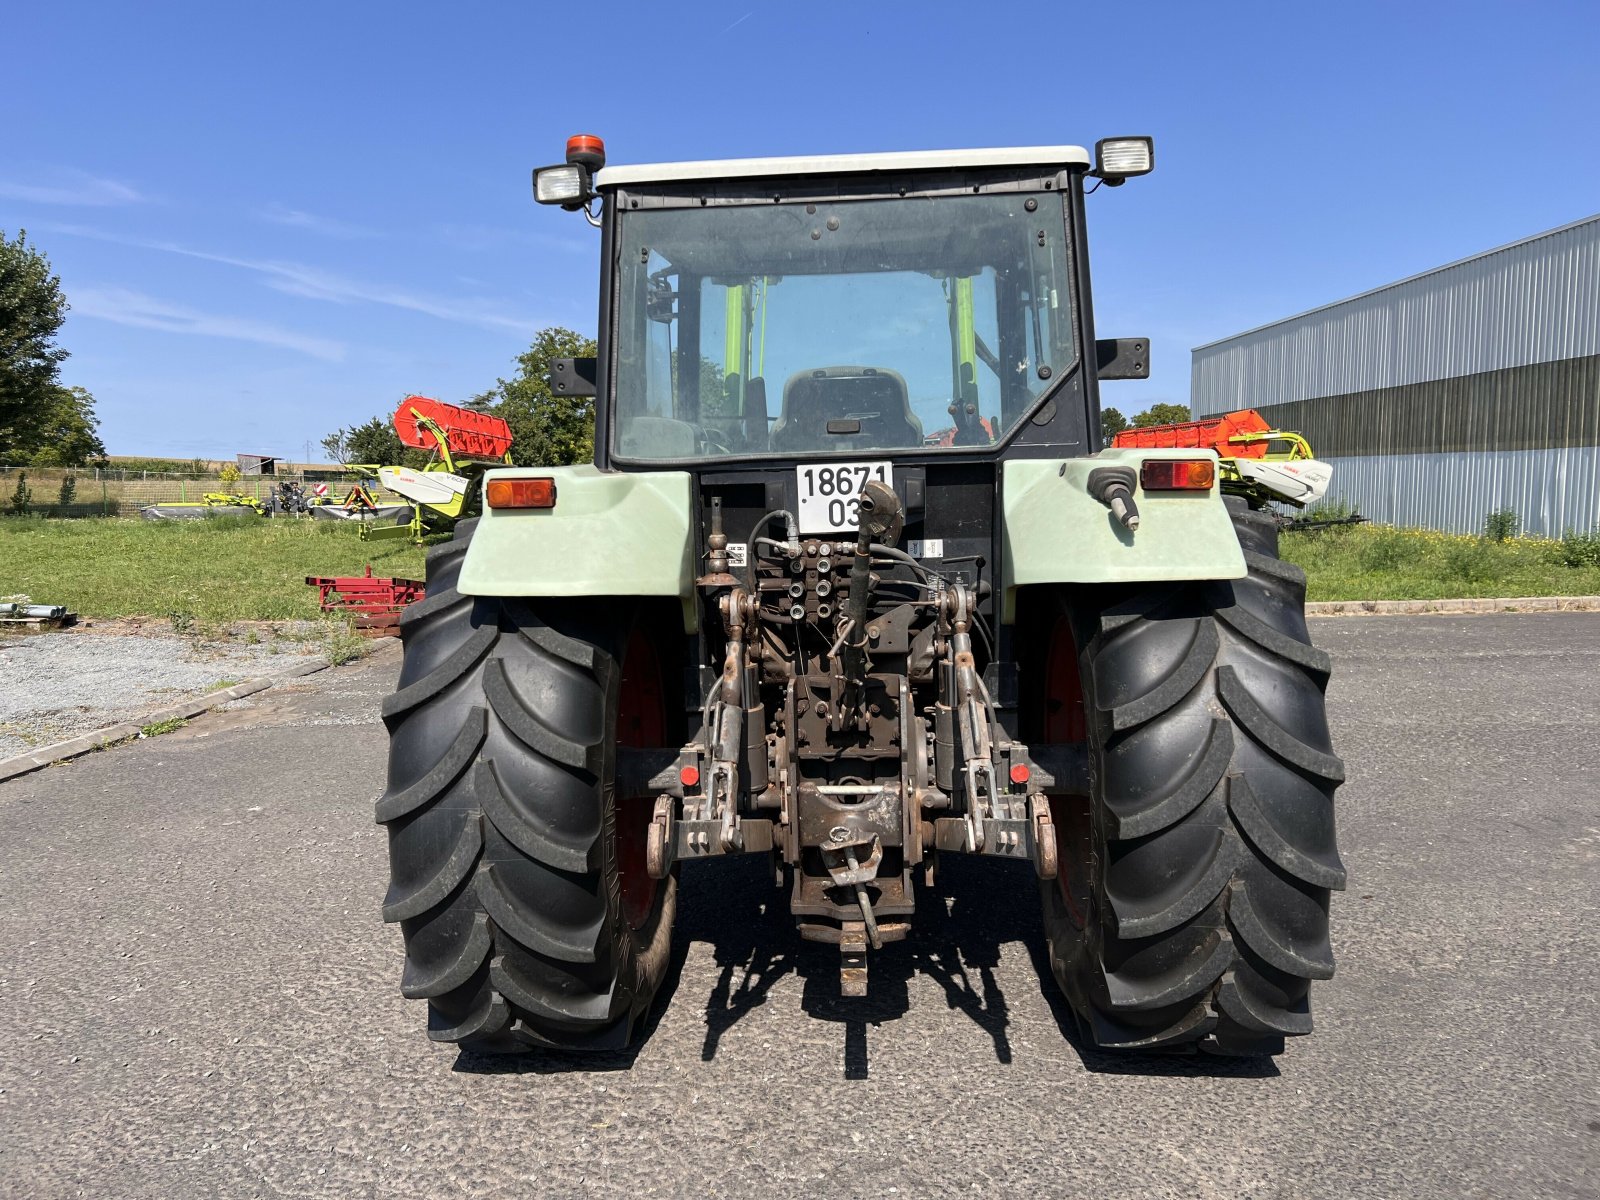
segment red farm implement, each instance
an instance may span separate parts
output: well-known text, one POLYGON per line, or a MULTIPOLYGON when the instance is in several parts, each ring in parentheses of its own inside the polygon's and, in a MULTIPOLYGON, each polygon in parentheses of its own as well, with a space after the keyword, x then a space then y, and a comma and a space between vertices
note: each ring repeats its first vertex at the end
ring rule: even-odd
POLYGON ((1270 502, 1284 502, 1300 507, 1320 499, 1325 492, 1333 470, 1327 463, 1315 461, 1310 445, 1300 434, 1273 428, 1255 409, 1244 409, 1192 421, 1126 429, 1114 435, 1113 445, 1120 448, 1188 448, 1213 450, 1218 456, 1222 491, 1243 496, 1257 509, 1270 502))
POLYGON ((323 612, 349 616, 354 627, 372 637, 398 633, 400 614, 407 605, 425 598, 424 584, 414 580, 373 576, 369 564, 363 576, 339 577, 306 577, 305 582, 319 589, 319 604, 323 612))

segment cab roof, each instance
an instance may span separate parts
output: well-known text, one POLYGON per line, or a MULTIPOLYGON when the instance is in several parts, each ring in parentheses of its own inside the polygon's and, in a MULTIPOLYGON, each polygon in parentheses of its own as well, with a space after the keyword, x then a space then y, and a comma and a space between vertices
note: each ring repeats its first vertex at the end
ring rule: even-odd
POLYGON ((930 170, 950 170, 1017 166, 1062 167, 1090 165, 1091 157, 1084 147, 1068 146, 1021 147, 737 159, 603 167, 593 180, 596 188, 696 180, 930 170))

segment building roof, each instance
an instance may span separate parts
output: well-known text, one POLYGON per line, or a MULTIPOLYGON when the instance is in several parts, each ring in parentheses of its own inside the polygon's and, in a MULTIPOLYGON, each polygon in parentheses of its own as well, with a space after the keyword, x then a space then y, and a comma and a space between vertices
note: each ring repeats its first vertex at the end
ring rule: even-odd
POLYGON ((763 177, 1020 166, 1062 167, 1090 165, 1089 151, 1079 146, 1046 146, 758 158, 602 167, 595 179, 596 188, 705 179, 755 178, 763 177))
POLYGON ((1444 272, 1455 270, 1469 264, 1600 221, 1600 214, 1595 214, 1537 234, 1513 241, 1371 289, 1217 339, 1191 348, 1196 352, 1253 335, 1280 325, 1284 325, 1321 312, 1409 285, 1444 272))

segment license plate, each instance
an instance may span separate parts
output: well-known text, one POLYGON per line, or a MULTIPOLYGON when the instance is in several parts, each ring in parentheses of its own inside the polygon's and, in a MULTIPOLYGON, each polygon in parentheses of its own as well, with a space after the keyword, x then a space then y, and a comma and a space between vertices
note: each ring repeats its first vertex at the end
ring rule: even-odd
POLYGON ((892 465, 887 462, 860 462, 805 465, 797 468, 799 502, 797 516, 801 533, 854 532, 857 528, 859 495, 869 481, 878 480, 892 486, 892 465))

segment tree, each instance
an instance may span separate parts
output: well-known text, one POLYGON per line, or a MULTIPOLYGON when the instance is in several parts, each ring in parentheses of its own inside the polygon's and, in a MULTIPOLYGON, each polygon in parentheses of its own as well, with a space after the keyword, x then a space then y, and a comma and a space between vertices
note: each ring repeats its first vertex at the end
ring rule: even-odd
POLYGON ((551 327, 538 331, 529 350, 517 357, 517 373, 511 380, 499 379, 495 386, 467 403, 469 407, 494 413, 507 421, 514 436, 511 452, 516 465, 565 465, 593 459, 594 405, 592 398, 553 395, 547 379, 552 360, 562 357, 592 357, 598 352, 595 340, 563 327, 551 327))
POLYGON ((1115 435, 1129 427, 1129 423, 1126 417, 1118 410, 1114 408, 1102 408, 1101 413, 1103 444, 1110 446, 1115 435))
POLYGON ((25 516, 29 513, 32 500, 32 489, 28 485, 26 472, 18 472, 16 486, 9 503, 9 511, 16 516, 25 516))
POLYGON ((54 345, 54 339, 64 321, 68 306, 46 257, 29 244, 24 230, 11 241, 0 229, 0 461, 16 456, 18 440, 29 430, 39 409, 50 405, 56 392, 59 366, 68 353, 54 345))
POLYGON ((352 461, 348 446, 349 430, 341 428, 321 439, 319 444, 333 461, 342 465, 347 464, 352 461))
POLYGON ((1132 421, 1133 427, 1142 428, 1159 425, 1190 421, 1190 411, 1187 405, 1157 402, 1144 412, 1137 414, 1132 421))
MULTIPOLYGON (((349 456, 346 462, 383 465, 409 465, 419 452, 407 448, 395 430, 391 421, 376 415, 365 423, 348 430, 346 445, 349 456)), ((424 462, 427 453, 421 451, 424 462)))
POLYGON ((53 386, 33 409, 15 433, 6 455, 18 462, 41 467, 83 466, 102 461, 106 458, 106 448, 96 432, 99 424, 93 409, 93 397, 83 388, 53 386))

